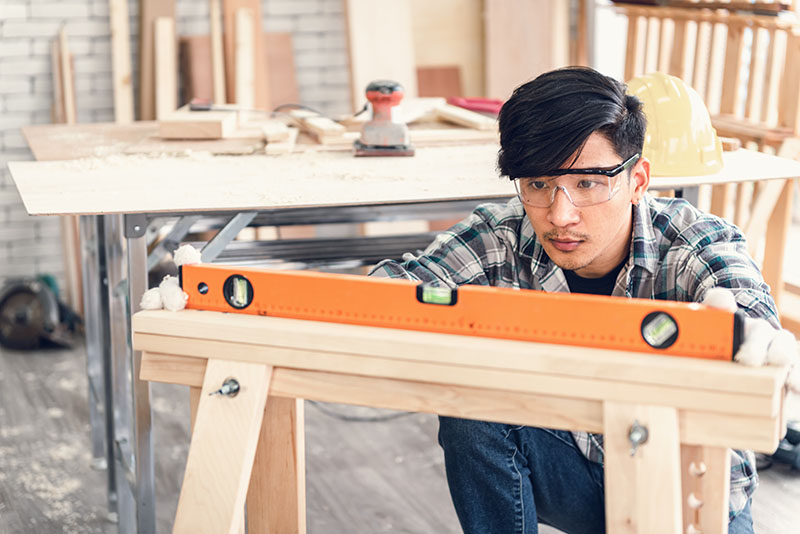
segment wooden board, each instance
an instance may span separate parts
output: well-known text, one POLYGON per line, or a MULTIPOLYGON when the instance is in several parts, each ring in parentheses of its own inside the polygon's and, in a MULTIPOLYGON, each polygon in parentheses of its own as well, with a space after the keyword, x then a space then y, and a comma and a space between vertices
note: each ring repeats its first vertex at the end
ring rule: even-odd
POLYGON ((113 74, 112 78, 114 94, 114 103, 115 121, 119 123, 131 123, 134 119, 134 108, 131 63, 129 28, 128 2, 124 0, 110 0, 109 5, 111 40, 112 68, 113 74))
MULTIPOLYGON (((485 92, 484 68, 483 2, 479 0, 411 0, 415 65, 421 69, 432 70, 449 65, 457 67, 460 73, 458 92, 451 95, 430 93, 429 96, 483 96, 485 92)), ((424 97, 423 88, 428 84, 418 70, 418 81, 419 95, 424 97)))
POLYGON ((460 67, 456 66, 443 66, 439 67, 417 67, 418 93, 419 97, 441 97, 462 96, 465 94, 462 87, 460 67))
POLYGON ((168 17, 175 18, 175 0, 139 0, 139 102, 139 120, 151 120, 156 118, 155 85, 155 20, 159 17, 168 17))
POLYGON ((111 123, 96 123, 71 126, 65 125, 32 125, 23 127, 22 132, 36 159, 42 161, 98 157, 122 153, 125 148, 157 133, 158 125, 154 122, 138 121, 124 126, 111 123))
POLYGON ((485 0, 486 97, 507 100, 514 88, 544 72, 567 64, 569 49, 569 0, 485 0))
POLYGON ((227 100, 226 96, 225 79, 225 69, 223 47, 222 24, 222 15, 221 0, 210 0, 209 10, 210 24, 210 44, 211 70, 213 94, 213 102, 218 105, 225 104, 227 100))
MULTIPOLYGON (((779 387, 785 370, 773 367, 749 368, 730 362, 718 362, 695 359, 670 358, 620 351, 593 349, 591 361, 585 357, 584 349, 561 345, 503 340, 310 321, 193 310, 185 310, 178 314, 160 311, 137 314, 135 321, 136 339, 134 344, 146 352, 187 353, 186 348, 176 352, 157 350, 156 343, 173 348, 179 340, 188 343, 220 343, 241 344, 255 350, 259 347, 314 351, 322 351, 331 356, 348 354, 404 362, 432 363, 485 369, 535 373, 545 375, 646 384, 655 388, 660 387, 735 394, 755 399, 760 395, 773 395, 772 387, 779 387), (501 351, 504 358, 494 356, 501 351)), ((212 349, 208 348, 188 355, 201 357, 212 349)), ((581 392, 574 392, 575 396, 592 397, 581 392)), ((732 411, 723 407, 720 413, 732 411)))
MULTIPOLYGON (((388 166, 384 158, 354 158, 351 152, 318 152, 278 158, 259 156, 244 158, 217 157, 208 159, 191 158, 155 159, 140 157, 116 158, 94 158, 82 161, 50 162, 9 162, 9 168, 28 212, 34 215, 120 213, 255 209, 297 206, 323 206, 396 203, 432 200, 484 198, 508 198, 514 195, 513 184, 497 178, 495 166, 498 146, 494 143, 465 146, 418 148, 414 157, 394 157, 388 166), (294 176, 293 181, 279 180, 281 176, 294 176), (298 191, 297 183, 308 184, 298 191), (193 195, 186 195, 187 190, 195 191, 193 195), (160 195, 150 194, 157 189, 160 195)), ((723 154, 726 165, 721 173, 707 177, 658 178, 650 187, 670 189, 684 185, 749 181, 800 176, 800 163, 758 152, 742 150, 723 154)))
POLYGON ((417 97, 416 68, 412 33, 412 19, 410 5, 406 2, 399 2, 392 0, 345 0, 345 10, 347 26, 352 98, 352 107, 354 112, 360 109, 366 101, 365 89, 372 80, 387 79, 399 82, 405 88, 405 97, 417 97))
POLYGON ((158 17, 155 21, 155 53, 156 118, 160 120, 166 118, 177 109, 177 51, 176 46, 175 19, 167 17, 158 17))
POLYGON ((159 121, 159 137, 166 139, 220 139, 230 136, 237 127, 238 115, 237 111, 190 111, 186 107, 169 114, 159 121))
POLYGON ((496 178, 495 167, 497 145, 477 145, 468 147, 418 148, 415 157, 393 157, 389 166, 384 158, 353 158, 352 151, 308 153, 276 158, 267 156, 157 159, 133 156, 58 162, 14 162, 9 165, 27 209, 30 214, 183 211, 193 211, 303 206, 348 205, 380 203, 399 203, 423 200, 496 197, 508 198, 514 195, 513 184, 496 178), (292 175, 293 180, 280 179, 292 175))
POLYGON ((269 85, 266 67, 266 54, 261 37, 262 33, 262 17, 261 4, 259 0, 223 0, 223 18, 226 86, 226 94, 229 102, 236 103, 236 85, 235 81, 236 63, 235 45, 236 41, 236 10, 243 8, 251 10, 254 29, 253 33, 254 89, 254 101, 257 109, 267 109, 269 101, 269 85))
POLYGON ((264 34, 266 54, 266 61, 268 73, 269 101, 269 110, 283 104, 299 103, 300 99, 296 76, 292 36, 290 32, 268 32, 264 34))
MULTIPOLYGON (((263 35, 266 52, 266 67, 269 74, 269 101, 267 109, 274 109, 277 105, 300 102, 296 77, 291 32, 268 32, 263 35)), ((213 86, 212 65, 208 59, 212 52, 210 38, 204 34, 181 38, 181 68, 184 90, 184 100, 188 102, 192 98, 213 99, 213 86)))
POLYGON ((235 10, 235 43, 234 68, 235 102, 243 109, 254 109, 256 92, 256 70, 267 68, 262 64, 256 66, 254 42, 259 39, 255 29, 254 12, 249 8, 242 7, 235 10))
POLYGON ((183 89, 183 101, 188 102, 195 98, 206 100, 213 100, 214 94, 212 74, 212 64, 208 61, 211 54, 211 41, 208 36, 199 35, 181 37, 179 42, 180 58, 179 62, 183 89))

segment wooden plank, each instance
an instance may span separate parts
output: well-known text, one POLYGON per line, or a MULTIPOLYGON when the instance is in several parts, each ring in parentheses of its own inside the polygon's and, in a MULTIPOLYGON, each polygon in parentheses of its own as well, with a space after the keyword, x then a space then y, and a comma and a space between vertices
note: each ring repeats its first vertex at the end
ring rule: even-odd
POLYGON ((627 20, 626 56, 625 61, 624 74, 625 80, 629 80, 638 74, 637 65, 637 53, 639 49, 638 45, 639 35, 639 17, 633 13, 629 13, 627 20))
POLYGON ((74 83, 71 55, 69 51, 66 29, 62 25, 59 34, 60 70, 62 86, 61 86, 64 104, 64 116, 66 124, 72 124, 76 123, 76 113, 74 83))
POLYGON ((252 27, 253 51, 254 100, 256 109, 267 109, 270 102, 268 74, 266 68, 266 52, 263 45, 262 33, 262 17, 261 2, 257 0, 222 0, 224 40, 224 50, 226 70, 226 92, 229 102, 240 103, 236 101, 237 90, 235 80, 237 67, 236 62, 236 13, 238 9, 245 8, 250 10, 253 23, 252 27))
POLYGON ((695 526, 695 531, 727 534, 729 519, 729 502, 731 462, 730 457, 731 451, 726 447, 704 447, 683 445, 681 449, 682 501, 684 532, 688 532, 689 525, 695 526), (692 502, 699 506, 691 506, 692 502))
POLYGON ((183 85, 183 101, 188 102, 194 99, 213 100, 214 93, 212 67, 208 60, 211 53, 211 42, 207 36, 197 35, 193 36, 181 36, 179 42, 180 56, 180 69, 183 85))
POLYGON ((569 0, 488 0, 484 3, 486 76, 486 97, 507 99, 514 88, 544 72, 567 64, 569 60, 569 0))
POLYGON ((288 141, 290 136, 289 128, 285 123, 277 121, 267 121, 261 125, 262 132, 267 142, 277 142, 288 141))
POLYGON ((416 67, 413 42, 411 8, 409 2, 398 2, 391 0, 345 0, 345 15, 347 30, 350 71, 352 111, 356 112, 366 103, 365 90, 370 82, 377 79, 387 79, 397 81, 404 87, 406 97, 417 97, 416 67))
POLYGON ((800 84, 800 35, 792 33, 787 38, 785 58, 779 101, 778 120, 778 126, 786 128, 796 134, 800 129, 800 96, 796 89, 800 84))
MULTIPOLYGON (((252 10, 248 8, 238 8, 235 13, 235 33, 236 31, 234 68, 235 76, 235 102, 243 109, 255 109, 256 88, 255 83, 256 69, 254 43, 256 38, 255 27, 252 10)), ((262 70, 265 66, 259 66, 262 70)))
POLYGON ((784 257, 791 224, 795 180, 786 180, 782 193, 779 197, 769 218, 765 234, 765 248, 762 272, 765 282, 771 287, 771 294, 776 304, 780 309, 783 287, 784 257))
POLYGON ((223 50, 222 29, 222 13, 220 0, 209 0, 210 50, 211 61, 212 89, 213 100, 216 105, 226 104, 225 69, 223 50))
POLYGON ((173 530, 176 533, 236 533, 239 527, 265 409, 272 368, 265 365, 209 360, 202 389, 173 530), (231 376, 241 384, 237 396, 212 395, 231 376))
POLYGON ((762 100, 760 109, 759 122, 772 123, 773 113, 777 113, 776 106, 780 81, 781 68, 777 59, 776 47, 777 31, 772 27, 768 32, 769 41, 765 63, 766 71, 764 77, 764 84, 762 90, 762 100))
MULTIPOLYGON (((432 2, 425 0, 411 0, 412 27, 414 56, 417 73, 419 96, 423 96, 423 89, 429 82, 422 79, 425 74, 440 67, 450 65, 457 67, 459 72, 458 86, 452 96, 479 96, 485 94, 484 66, 483 5, 482 0, 439 0, 432 2)), ((451 96, 438 91, 431 96, 451 96)))
POLYGON ((493 130, 497 128, 497 120, 481 114, 456 106, 446 104, 436 108, 437 115, 440 119, 472 128, 482 130, 493 130))
MULTIPOLYGON (((205 373, 205 364, 202 368, 202 374, 196 384, 190 385, 189 392, 190 416, 190 435, 194 429, 200 401, 202 394, 202 384, 205 373)), ((145 380, 141 375, 140 373, 140 379, 145 380)))
POLYGON ((175 22, 173 18, 165 17, 158 17, 155 21, 154 35, 155 39, 155 79, 156 89, 155 93, 156 105, 156 118, 160 120, 167 117, 177 109, 177 54, 176 45, 175 22))
POLYGON ((139 38, 139 120, 151 120, 156 118, 155 56, 155 20, 159 17, 175 18, 175 0, 139 0, 140 33, 139 38))
POLYGON ((219 139, 230 136, 237 127, 237 111, 190 111, 186 107, 167 115, 159 120, 158 136, 165 139, 219 139))
POLYGON ((726 219, 730 218, 730 208, 735 192, 735 186, 732 184, 721 184, 712 187, 712 192, 710 213, 726 219))
MULTIPOLYGON (((28 212, 36 215, 200 211, 254 209, 262 210, 283 207, 402 203, 422 200, 495 198, 508 199, 514 195, 513 186, 506 180, 485 179, 496 175, 497 144, 476 143, 471 145, 417 149, 414 158, 394 158, 388 167, 382 158, 353 158, 350 151, 307 152, 302 158, 279 158, 255 155, 247 158, 217 157, 201 161, 196 158, 98 158, 89 150, 89 161, 9 162, 8 166, 28 212), (269 194, 252 194, 263 190, 264 176, 288 176, 307 182, 308 187, 298 191, 295 181, 270 183, 269 194), (218 177, 234 172, 241 187, 232 188, 218 177), (452 176, 460 176, 460 188, 452 188, 452 176), (359 188, 348 187, 358 178, 359 188), (148 193, 160 189, 159 196, 148 193), (187 190, 195 191, 194 195, 185 195, 187 190)), ((725 166, 719 174, 702 177, 662 177, 652 180, 651 187, 669 189, 691 185, 785 178, 800 175, 800 163, 752 151, 740 150, 723 154, 725 166)))
POLYGON ((592 349, 592 359, 586 359, 583 348, 506 340, 298 320, 282 318, 227 314, 185 309, 181 314, 154 311, 136 314, 133 320, 136 333, 135 343, 145 335, 248 344, 252 346, 279 347, 390 358, 404 360, 522 371, 568 376, 614 380, 654 385, 766 396, 781 379, 781 372, 768 367, 749 369, 727 363, 684 358, 662 357, 623 351, 592 349), (494 357, 500 351, 504 358, 494 357))
POLYGON ((418 96, 423 97, 440 97, 463 96, 460 67, 455 66, 417 67, 418 92, 418 96))
POLYGON ((689 71, 687 57, 687 49, 686 44, 688 35, 686 31, 688 20, 681 18, 676 18, 674 21, 674 34, 669 66, 669 73, 686 81, 689 81, 689 71))
POLYGON ((302 399, 280 398, 271 395, 267 404, 259 439, 247 499, 247 523, 249 532, 305 534, 306 528, 304 407, 302 399))
MULTIPOLYGON (((524 424, 548 428, 602 432, 602 401, 568 398, 558 395, 518 393, 511 395, 499 390, 371 377, 285 368, 275 368, 269 394, 276 396, 439 414, 470 419, 499 421, 511 424, 524 424)), ((699 408, 680 411, 680 434, 682 443, 747 449, 770 453, 775 450, 782 434, 779 430, 777 418, 746 417, 705 411, 699 408)), ((142 357, 142 379, 201 387, 207 359, 147 352, 142 357)))
POLYGON ((120 123, 131 123, 134 119, 134 106, 132 80, 128 4, 127 0, 109 0, 109 10, 111 41, 112 81, 113 86, 115 122, 120 123))
POLYGON ((300 102, 296 73, 292 35, 290 32, 266 32, 264 36, 264 46, 266 50, 266 62, 268 74, 269 102, 268 109, 273 109, 280 105, 300 102))
POLYGON ((720 102, 720 113, 740 115, 737 111, 741 93, 741 74, 743 62, 744 38, 743 40, 744 26, 732 24, 727 27, 727 39, 721 97, 720 102))
POLYGON ((268 155, 281 155, 293 152, 296 145, 296 141, 299 133, 299 128, 290 127, 288 130, 288 137, 285 141, 270 142, 269 139, 265 148, 265 153, 268 155))
POLYGON ((61 68, 61 57, 59 39, 54 39, 51 44, 51 62, 53 93, 53 100, 51 112, 51 118, 53 123, 66 123, 66 119, 64 106, 63 83, 63 76, 61 68))
POLYGON ((606 531, 616 533, 679 534, 682 530, 680 463, 677 414, 673 408, 605 402, 603 411, 604 425, 606 520, 606 531), (647 441, 639 446, 633 456, 628 436, 631 426, 637 421, 648 430, 647 441))
POLYGON ((748 249, 751 255, 755 256, 761 239, 765 234, 768 222, 777 205, 779 198, 786 187, 787 182, 791 184, 791 180, 782 181, 780 180, 774 180, 762 184, 763 186, 758 188, 757 192, 754 196, 751 207, 749 219, 746 224, 740 225, 747 240, 748 245, 748 249))

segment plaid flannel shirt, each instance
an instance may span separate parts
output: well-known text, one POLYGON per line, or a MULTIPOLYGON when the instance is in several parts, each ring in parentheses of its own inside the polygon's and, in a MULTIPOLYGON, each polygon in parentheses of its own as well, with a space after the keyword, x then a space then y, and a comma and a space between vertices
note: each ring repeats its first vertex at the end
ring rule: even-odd
MULTIPOLYGON (((629 257, 618 276, 612 295, 665 300, 700 302, 710 287, 724 287, 733 290, 738 304, 749 316, 765 318, 778 327, 775 305, 759 270, 748 254, 744 238, 739 229, 719 218, 701 212, 685 201, 677 199, 656 199, 647 195, 633 210, 633 236, 629 257)), ((376 266, 369 275, 402 278, 455 287, 468 284, 542 290, 549 292, 570 292, 563 271, 549 259, 537 238, 519 200, 515 198, 504 204, 484 204, 477 207, 468 218, 441 234, 419 255, 405 254, 400 262, 387 259, 376 266)), ((753 451, 731 451, 730 519, 742 511, 758 484, 753 451)), ((603 435, 573 431, 576 444, 589 460, 603 463, 603 435)))

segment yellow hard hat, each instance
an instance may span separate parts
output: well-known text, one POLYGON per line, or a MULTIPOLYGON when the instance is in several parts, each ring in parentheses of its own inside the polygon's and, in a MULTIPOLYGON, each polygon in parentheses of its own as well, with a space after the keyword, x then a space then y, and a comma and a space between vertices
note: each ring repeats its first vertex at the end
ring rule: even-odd
POLYGON ((628 82, 628 93, 637 97, 642 101, 647 123, 647 127, 642 155, 651 161, 651 176, 697 176, 713 174, 721 170, 723 166, 721 143, 712 124, 707 108, 698 93, 680 78, 657 72, 636 77, 628 82))

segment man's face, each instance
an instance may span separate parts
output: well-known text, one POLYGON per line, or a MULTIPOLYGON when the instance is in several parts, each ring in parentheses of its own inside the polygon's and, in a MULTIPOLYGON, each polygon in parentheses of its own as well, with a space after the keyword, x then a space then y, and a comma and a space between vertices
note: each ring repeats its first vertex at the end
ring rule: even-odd
MULTIPOLYGON (((523 205, 539 241, 552 261, 563 269, 575 271, 578 275, 588 278, 596 278, 607 274, 628 256, 632 229, 632 206, 641 200, 649 183, 649 161, 641 158, 629 171, 624 171, 611 180, 619 181, 618 191, 609 201, 582 208, 574 207, 563 190, 557 190, 552 205, 546 208, 523 205)), ((595 131, 587 140, 577 160, 569 167, 576 168, 611 168, 620 164, 622 159, 615 151, 609 140, 595 131)), ((555 184, 561 182, 557 178, 555 184)))

